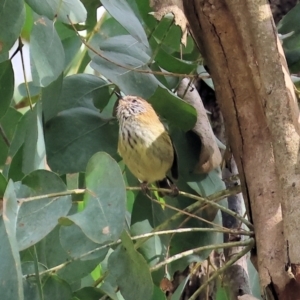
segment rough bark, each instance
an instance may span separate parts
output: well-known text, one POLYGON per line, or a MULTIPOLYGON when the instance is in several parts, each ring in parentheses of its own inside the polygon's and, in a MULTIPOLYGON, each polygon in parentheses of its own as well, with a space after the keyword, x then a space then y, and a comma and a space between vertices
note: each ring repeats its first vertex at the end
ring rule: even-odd
POLYGON ((255 226, 257 253, 257 266, 262 286, 269 297, 284 299, 300 299, 300 288, 285 268, 289 258, 297 279, 297 270, 300 260, 299 250, 300 214, 300 197, 298 159, 299 136, 298 123, 298 111, 290 78, 287 70, 281 45, 278 41, 277 34, 268 3, 261 0, 183 0, 186 17, 189 22, 192 33, 206 61, 214 81, 217 98, 223 115, 230 145, 237 163, 242 184, 244 198, 248 203, 248 213, 255 226), (284 227, 282 220, 283 209, 284 227))

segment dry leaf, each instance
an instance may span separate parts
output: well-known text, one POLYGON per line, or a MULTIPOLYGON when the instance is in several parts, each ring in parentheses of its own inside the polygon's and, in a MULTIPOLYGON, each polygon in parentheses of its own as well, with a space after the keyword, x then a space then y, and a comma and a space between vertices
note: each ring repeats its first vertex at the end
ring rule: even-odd
POLYGON ((195 169, 195 173, 208 173, 220 165, 222 160, 222 157, 219 149, 205 109, 200 96, 193 84, 190 84, 190 79, 184 78, 181 82, 178 89, 177 94, 185 101, 191 105, 196 109, 197 113, 197 120, 193 130, 199 137, 202 143, 201 150, 199 156, 199 161, 195 169))
POLYGON ((155 0, 151 0, 150 2, 150 6, 154 9, 154 16, 159 22, 166 14, 170 13, 174 15, 175 26, 176 25, 178 25, 181 29, 182 33, 181 42, 184 46, 186 46, 187 40, 187 27, 188 23, 183 10, 183 6, 182 1, 178 0, 159 1, 155 0))

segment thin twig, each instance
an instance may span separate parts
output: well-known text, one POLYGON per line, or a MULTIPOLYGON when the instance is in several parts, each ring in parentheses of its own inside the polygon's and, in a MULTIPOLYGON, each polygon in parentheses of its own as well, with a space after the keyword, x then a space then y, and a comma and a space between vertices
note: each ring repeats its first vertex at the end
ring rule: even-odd
MULTIPOLYGON (((65 267, 73 262, 81 259, 89 255, 101 250, 115 246, 121 243, 121 239, 118 240, 107 244, 94 249, 87 252, 77 257, 71 259, 61 264, 44 271, 40 272, 39 275, 49 274, 50 273, 54 273, 65 267)), ((224 232, 224 231, 216 229, 210 228, 181 228, 183 229, 167 230, 165 231, 148 233, 136 236, 131 237, 132 240, 137 240, 146 238, 158 235, 162 235, 171 234, 175 232, 180 233, 191 232, 195 231, 220 232, 224 232)), ((254 233, 243 231, 239 232, 228 230, 227 233, 238 234, 252 235, 254 233)), ((34 274, 27 274, 22 277, 27 278, 34 276, 36 275, 34 274)))
POLYGON ((21 204, 27 202, 43 199, 50 198, 58 198, 62 196, 73 195, 83 194, 87 191, 89 190, 85 189, 75 189, 73 190, 69 190, 60 192, 52 193, 44 195, 28 197, 26 198, 22 198, 18 199, 18 203, 21 204))
POLYGON ((208 284, 216 278, 222 273, 229 267, 242 257, 252 249, 255 243, 254 239, 252 238, 248 240, 247 248, 246 246, 241 252, 231 258, 226 264, 215 272, 203 285, 196 290, 196 292, 187 300, 196 300, 200 293, 205 289, 208 284))
POLYGON ((226 243, 211 245, 204 246, 189 250, 183 252, 175 255, 165 260, 150 268, 151 272, 155 271, 159 269, 165 265, 187 256, 198 253, 205 250, 211 250, 223 248, 237 247, 242 246, 246 246, 251 245, 251 249, 254 243, 254 239, 250 238, 250 239, 243 241, 226 243))
POLYGON ((25 70, 25 66, 23 52, 22 47, 23 49, 23 45, 21 37, 20 36, 18 40, 19 42, 19 46, 21 57, 22 68, 24 79, 24 81, 26 89, 27 96, 29 100, 30 109, 33 110, 31 97, 30 93, 27 79, 25 70))
POLYGON ((149 70, 143 70, 129 67, 129 66, 122 65, 106 57, 101 53, 96 50, 85 41, 85 40, 79 33, 70 19, 69 16, 67 16, 71 25, 73 28, 75 32, 85 46, 94 53, 105 60, 119 67, 123 68, 127 70, 136 72, 141 73, 148 74, 161 75, 165 76, 184 77, 193 78, 195 77, 205 79, 211 77, 205 76, 201 76, 198 74, 190 75, 192 74, 183 74, 170 72, 166 72, 149 70))

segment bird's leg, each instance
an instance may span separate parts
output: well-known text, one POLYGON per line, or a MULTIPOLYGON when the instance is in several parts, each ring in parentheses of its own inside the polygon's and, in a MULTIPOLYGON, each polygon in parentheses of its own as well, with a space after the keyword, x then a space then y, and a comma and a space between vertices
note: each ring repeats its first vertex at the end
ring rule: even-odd
POLYGON ((179 194, 179 190, 177 186, 173 183, 171 183, 170 186, 171 191, 170 196, 173 197, 177 197, 179 194))
POLYGON ((144 181, 144 182, 141 183, 141 189, 144 194, 148 194, 146 193, 149 192, 148 183, 144 181))

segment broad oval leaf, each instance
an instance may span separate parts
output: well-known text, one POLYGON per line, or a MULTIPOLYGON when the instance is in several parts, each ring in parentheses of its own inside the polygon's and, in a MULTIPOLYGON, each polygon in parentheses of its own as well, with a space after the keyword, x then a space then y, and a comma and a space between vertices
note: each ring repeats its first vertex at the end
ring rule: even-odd
POLYGON ((195 108, 188 104, 178 97, 173 94, 168 90, 159 86, 153 95, 149 98, 149 102, 151 103, 160 116, 167 119, 168 122, 173 126, 181 129, 185 131, 192 129, 194 126, 197 118, 197 114, 195 108))
MULTIPOLYGON (((99 247, 99 244, 92 241, 87 237, 77 225, 74 224, 70 226, 60 226, 60 242, 62 246, 69 256, 76 258, 99 247)), ((102 261, 107 253, 109 248, 107 248, 102 250, 96 251, 87 256, 85 256, 81 259, 82 261, 101 258, 102 261)))
POLYGON ((101 56, 90 53, 92 57, 91 67, 120 87, 123 92, 128 95, 138 95, 146 99, 147 99, 154 93, 158 86, 163 86, 156 77, 152 74, 152 70, 147 65, 150 60, 151 51, 147 49, 144 45, 140 43, 131 36, 127 35, 121 35, 123 36, 112 37, 105 40, 101 39, 96 39, 91 43, 95 49, 100 48, 99 52, 101 56))
POLYGON ((72 22, 72 23, 76 23, 85 22, 87 13, 83 4, 78 0, 74 0, 70 1, 66 0, 49 0, 45 1, 33 0, 26 0, 27 4, 32 8, 32 10, 41 15, 45 16, 51 20, 55 19, 56 17, 61 21, 65 23, 69 23, 68 15, 72 22))
POLYGON ((47 17, 35 15, 35 20, 31 34, 30 43, 30 59, 32 66, 32 76, 34 84, 35 85, 44 87, 48 85, 58 77, 62 72, 64 68, 64 50, 60 39, 54 27, 54 23, 47 18, 47 17))
POLYGON ((114 241, 118 239, 125 226, 126 198, 126 194, 125 185, 121 171, 116 161, 115 161, 107 154, 103 152, 99 152, 92 156, 87 166, 86 175, 86 191, 84 197, 84 201, 86 205, 84 210, 67 218, 72 221, 78 226, 89 239, 96 243, 101 244, 114 241))
POLYGON ((16 236, 16 224, 19 207, 18 207, 16 194, 14 188, 13 182, 10 180, 6 189, 3 202, 3 212, 0 221, 0 237, 1 241, 0 248, 1 261, 0 268, 0 282, 1 298, 6 299, 24 300, 23 291, 22 274, 21 265, 16 236))
POLYGON ((58 111, 66 110, 72 108, 81 107, 85 107, 94 111, 98 111, 94 104, 96 101, 102 109, 106 106, 109 99, 108 87, 112 84, 96 76, 88 74, 76 74, 67 77, 63 80, 63 84, 58 106, 58 111))
POLYGON ((25 8, 23 0, 15 0, 13 1, 1 1, 0 4, 0 55, 8 52, 11 48, 19 36, 23 25, 25 20, 25 8))
POLYGON ((138 41, 142 43, 148 47, 148 40, 145 32, 142 25, 134 12, 129 5, 126 0, 102 0, 101 3, 110 14, 138 41))
POLYGON ((108 262, 108 269, 110 273, 114 278, 119 288, 124 299, 141 299, 148 300, 152 299, 153 288, 153 284, 149 268, 145 260, 142 256, 134 247, 133 243, 128 235, 128 233, 124 231, 121 238, 122 242, 122 245, 118 246, 116 250, 110 255, 108 262))
POLYGON ((88 161, 97 151, 104 151, 116 157, 117 149, 117 144, 118 130, 117 123, 109 121, 103 119, 99 113, 89 109, 80 107, 82 108, 74 108, 60 112, 57 116, 46 123, 45 130, 45 138, 47 153, 47 157, 48 163, 52 170, 61 174, 69 173, 84 172, 88 161))
MULTIPOLYGON (((20 200, 22 204, 18 215, 17 232, 17 236, 19 248, 21 250, 25 249, 38 242, 50 232, 58 223, 58 219, 63 216, 66 216, 71 207, 71 195, 59 196, 33 200, 34 201, 24 202, 20 200)), ((58 175, 52 172, 44 170, 37 170, 24 177, 24 178, 18 192, 18 198, 26 199, 26 198, 34 196, 45 195, 53 193, 62 192, 67 190, 66 186, 58 175)))
POLYGON ((13 96, 14 88, 14 75, 12 65, 10 60, 8 60, 1 63, 0 64, 0 93, 1 97, 0 106, 0 119, 4 116, 10 105, 13 96))

